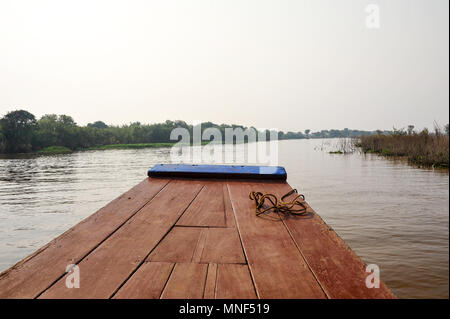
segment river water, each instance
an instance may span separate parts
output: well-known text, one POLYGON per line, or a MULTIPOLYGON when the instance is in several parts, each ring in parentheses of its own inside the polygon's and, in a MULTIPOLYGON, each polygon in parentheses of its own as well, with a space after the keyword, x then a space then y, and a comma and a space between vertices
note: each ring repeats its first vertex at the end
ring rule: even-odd
MULTIPOLYGON (((305 140, 279 141, 279 164, 285 166, 288 173, 288 182, 306 196, 307 201, 315 210, 349 245, 368 264, 376 264, 380 267, 381 278, 399 298, 449 298, 449 171, 415 168, 400 160, 390 160, 376 155, 355 153, 349 155, 329 154, 337 145, 337 140, 305 140)), ((21 155, 0 158, 0 271, 8 268, 72 226, 88 216, 145 178, 147 170, 154 164, 170 162, 170 148, 154 149, 91 151, 49 156, 21 155)))

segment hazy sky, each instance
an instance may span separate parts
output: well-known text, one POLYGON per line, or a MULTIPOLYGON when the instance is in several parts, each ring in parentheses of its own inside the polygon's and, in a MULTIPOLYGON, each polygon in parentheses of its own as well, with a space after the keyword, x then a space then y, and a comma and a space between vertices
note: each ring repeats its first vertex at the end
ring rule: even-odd
POLYGON ((446 125, 449 118, 449 4, 448 0, 389 0, 383 1, 337 0, 270 0, 113 1, 81 1, 0 0, 0 116, 13 109, 27 109, 38 117, 50 113, 71 115, 81 126, 99 119, 110 124, 121 124, 137 121, 148 123, 179 119, 189 122, 210 121, 218 123, 232 123, 287 130, 344 128, 373 129, 389 129, 413 124, 417 127, 432 127, 434 120, 446 125), (366 6, 371 2, 380 7, 380 29, 366 28, 366 6))

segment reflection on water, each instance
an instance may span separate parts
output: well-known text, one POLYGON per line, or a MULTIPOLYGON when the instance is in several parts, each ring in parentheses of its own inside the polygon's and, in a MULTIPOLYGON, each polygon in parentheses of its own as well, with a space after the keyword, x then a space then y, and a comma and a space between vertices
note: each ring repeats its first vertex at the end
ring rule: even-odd
MULTIPOLYGON (((414 168, 401 161, 393 161, 371 154, 334 155, 327 152, 333 149, 333 140, 293 140, 279 142, 279 161, 287 170, 289 183, 305 195, 311 205, 363 259, 367 263, 375 263, 381 268, 381 277, 399 297, 412 298, 448 298, 449 230, 449 172, 414 168)), ((93 151, 51 156, 20 156, 0 158, 0 270, 6 269, 92 213, 145 178, 147 169, 156 163, 170 162, 170 149, 158 149, 93 151)))

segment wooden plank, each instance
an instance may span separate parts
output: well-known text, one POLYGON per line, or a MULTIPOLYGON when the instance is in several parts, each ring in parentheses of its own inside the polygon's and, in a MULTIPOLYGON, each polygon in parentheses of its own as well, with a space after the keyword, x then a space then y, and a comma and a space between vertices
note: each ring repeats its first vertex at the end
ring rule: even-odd
POLYGON ((203 297, 208 265, 195 263, 177 263, 161 296, 162 299, 200 299, 203 297))
POLYGON ((212 264, 208 264, 208 268, 206 281, 203 298, 206 299, 215 299, 215 295, 217 276, 217 271, 218 265, 214 263, 210 263, 212 264))
POLYGON ((246 263, 240 242, 238 233, 236 228, 211 228, 189 227, 174 227, 158 245, 146 260, 151 261, 171 262, 180 263, 193 262, 208 263, 246 263))
POLYGON ((255 216, 254 209, 254 202, 248 198, 249 191, 259 191, 262 183, 237 182, 232 181, 228 183, 232 203, 240 236, 257 292, 259 298, 327 298, 311 272, 282 222, 278 220, 270 220, 255 216))
POLYGON ((109 298, 143 261, 171 228, 200 191, 203 184, 199 182, 174 180, 169 183, 154 199, 83 260, 79 264, 81 282, 80 288, 70 289, 65 286, 66 275, 40 296, 44 298, 109 298))
POLYGON ((241 244, 238 233, 236 228, 209 228, 207 233, 205 246, 201 258, 201 263, 246 263, 241 244))
POLYGON ((177 224, 179 226, 197 226, 220 227, 226 227, 222 182, 207 182, 202 191, 189 208, 180 219, 177 224))
POLYGON ((0 298, 34 298, 47 288, 65 273, 66 265, 77 263, 138 211, 156 195, 169 181, 165 179, 147 178, 137 185, 73 227, 31 255, 0 274, 0 298))
POLYGON ((206 228, 202 228, 201 231, 195 250, 194 255, 192 259, 192 262, 200 262, 203 252, 205 246, 208 229, 206 228))
POLYGON ((118 291, 113 298, 116 299, 159 299, 166 283, 174 266, 174 263, 154 262, 145 262, 118 291))
POLYGON ((226 223, 226 227, 231 228, 232 228, 236 227, 235 222, 235 218, 231 203, 231 200, 229 195, 228 188, 226 183, 222 183, 223 196, 224 202, 225 217, 226 223))
MULTIPOLYGON (((291 216, 283 221, 292 235, 301 252, 326 293, 331 298, 395 298, 392 292, 388 289, 384 283, 380 282, 380 288, 367 288, 365 283, 366 277, 370 274, 365 272, 366 265, 348 246, 336 233, 336 232, 321 219, 319 215, 315 213, 309 205, 305 202, 307 206, 309 214, 308 216, 291 216)), ((273 193, 279 197, 289 192, 292 188, 287 183, 273 184, 268 188, 264 187, 264 191, 273 193)))
POLYGON ((216 299, 257 299, 254 286, 252 282, 249 270, 247 265, 233 264, 219 264, 217 272, 216 299))
POLYGON ((201 228, 187 227, 174 227, 158 245, 146 260, 151 261, 160 261, 177 263, 178 262, 191 262, 202 230, 201 228))

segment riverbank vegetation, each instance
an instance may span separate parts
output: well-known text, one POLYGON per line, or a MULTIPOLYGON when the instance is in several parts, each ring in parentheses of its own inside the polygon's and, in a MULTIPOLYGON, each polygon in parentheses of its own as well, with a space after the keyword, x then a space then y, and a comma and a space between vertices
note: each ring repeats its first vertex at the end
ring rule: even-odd
POLYGON ((447 124, 444 130, 435 124, 434 132, 424 129, 419 132, 414 131, 414 127, 410 126, 407 130, 396 130, 391 134, 377 134, 369 136, 363 136, 357 139, 356 146, 360 146, 363 152, 368 153, 377 153, 386 156, 397 156, 406 157, 410 163, 421 166, 449 168, 449 125, 447 124))
POLYGON ((350 154, 354 153, 357 148, 355 144, 353 139, 345 138, 340 138, 336 144, 335 146, 335 150, 329 151, 329 154, 350 154))
MULTIPOLYGON (((116 149, 172 146, 176 141, 170 139, 170 133, 177 127, 186 128, 193 137, 193 126, 183 121, 167 121, 163 123, 147 124, 136 122, 120 126, 108 125, 102 121, 98 121, 82 126, 77 125, 73 118, 67 115, 59 115, 53 114, 45 115, 38 119, 32 114, 24 110, 18 110, 6 114, 0 121, 0 153, 25 153, 32 152, 55 153, 78 150, 101 149, 116 149)), ((374 132, 347 129, 341 130, 323 130, 317 133, 308 129, 297 132, 277 132, 279 140, 310 138, 322 138, 351 137, 374 134, 374 132)), ((246 130, 248 128, 240 125, 215 124, 211 122, 205 122, 201 124, 202 133, 206 128, 217 128, 222 134, 225 138, 225 129, 229 128, 246 130)))
MULTIPOLYGON (((101 121, 94 122, 84 126, 77 125, 73 118, 67 115, 44 115, 38 121, 32 113, 22 110, 7 113, 0 121, 0 153, 23 153, 36 152, 44 154, 63 153, 79 150, 136 149, 158 147, 170 147, 178 141, 170 139, 170 134, 174 128, 184 128, 188 130, 192 139, 194 127, 183 121, 167 121, 163 123, 149 124, 142 124, 138 122, 120 126, 108 125, 101 121)), ((437 167, 449 167, 449 128, 447 124, 444 130, 436 125, 434 131, 430 132, 426 129, 416 133, 413 126, 409 126, 407 130, 380 131, 340 130, 323 130, 319 132, 312 132, 308 129, 303 131, 293 132, 277 132, 279 140, 311 138, 340 138, 337 149, 329 153, 336 154, 346 154, 354 152, 356 146, 361 147, 362 151, 376 153, 387 156, 400 156, 407 157, 410 162, 419 165, 437 167), (353 138, 356 143, 350 143, 348 138, 353 138)), ((205 122, 200 125, 203 133, 206 128, 217 128, 225 138, 225 128, 241 129, 245 131, 247 127, 240 125, 215 124, 211 122, 205 122)), ((267 137, 270 131, 265 131, 267 137)))
POLYGON ((133 149, 152 148, 171 147, 176 143, 174 142, 170 143, 149 143, 129 144, 117 144, 105 145, 89 147, 87 150, 100 150, 121 149, 133 149))
POLYGON ((55 154, 68 153, 72 152, 72 150, 66 147, 62 146, 48 146, 50 147, 46 147, 38 151, 38 153, 43 154, 55 154))

